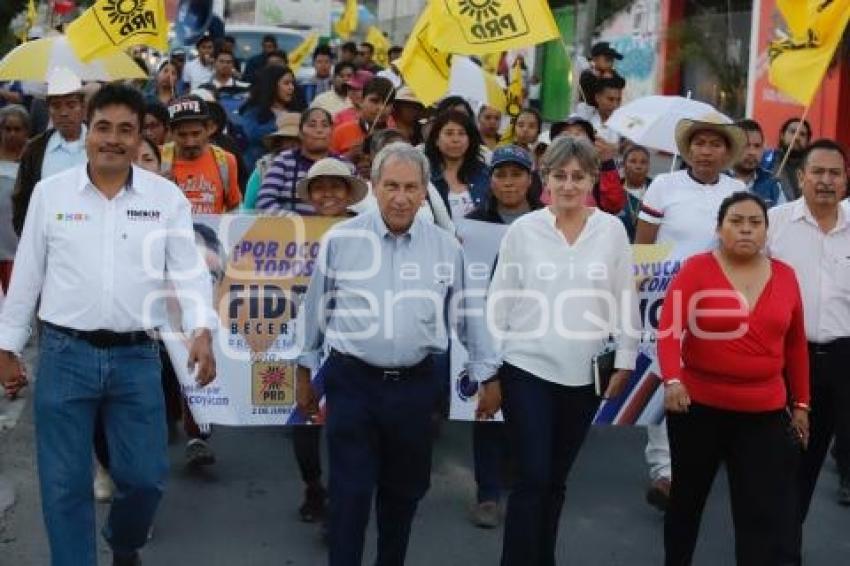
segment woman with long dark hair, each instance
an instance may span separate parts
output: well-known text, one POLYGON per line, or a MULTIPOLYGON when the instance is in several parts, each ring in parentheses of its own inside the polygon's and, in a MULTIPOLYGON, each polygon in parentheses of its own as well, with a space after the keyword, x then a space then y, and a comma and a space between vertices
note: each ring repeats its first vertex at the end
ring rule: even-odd
POLYGON ((449 110, 436 117, 426 140, 424 151, 430 162, 431 168, 431 181, 437 189, 454 218, 463 217, 486 202, 489 195, 489 182, 488 167, 482 159, 480 151, 481 138, 471 116, 455 110, 449 110))
POLYGON ((240 110, 240 124, 248 142, 244 155, 246 165, 252 170, 258 159, 264 154, 263 138, 276 130, 277 117, 287 112, 303 112, 305 105, 299 94, 294 72, 289 67, 269 66, 259 71, 250 91, 249 98, 240 110))

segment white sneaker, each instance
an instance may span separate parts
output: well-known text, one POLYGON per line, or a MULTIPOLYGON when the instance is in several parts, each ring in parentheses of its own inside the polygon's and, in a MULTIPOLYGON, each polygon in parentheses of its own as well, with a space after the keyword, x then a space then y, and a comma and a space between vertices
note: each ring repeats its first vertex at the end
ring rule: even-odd
POLYGON ((95 498, 98 503, 109 503, 112 499, 114 489, 114 485, 108 471, 97 462, 94 483, 94 494, 95 498))

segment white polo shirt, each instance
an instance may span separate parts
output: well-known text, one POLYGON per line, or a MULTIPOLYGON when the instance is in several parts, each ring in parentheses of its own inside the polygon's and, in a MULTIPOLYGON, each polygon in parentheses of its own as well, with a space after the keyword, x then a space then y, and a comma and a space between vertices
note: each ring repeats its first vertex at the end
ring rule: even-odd
POLYGON ((682 258, 713 248, 716 244, 716 233, 717 217, 720 205, 725 198, 738 191, 747 191, 743 183, 724 174, 720 174, 718 182, 714 184, 704 184, 695 180, 686 169, 671 173, 658 175, 649 186, 642 201, 638 219, 659 226, 656 243, 674 243, 677 250, 681 250, 682 258))
POLYGON ((800 286, 803 303, 806 335, 809 342, 824 343, 843 337, 850 337, 850 207, 845 200, 839 207, 839 214, 836 226, 828 233, 823 232, 812 215, 804 199, 800 198, 795 201, 774 207, 769 212, 768 251, 771 257, 784 261, 794 268, 800 286))
POLYGON ((166 179, 134 166, 129 186, 109 200, 93 186, 85 164, 41 181, 35 186, 19 246, 9 292, 0 317, 0 349, 19 353, 26 343, 33 312, 40 295, 39 319, 81 331, 102 329, 123 332, 155 328, 165 322, 166 269, 180 300, 185 330, 215 327, 216 319, 211 307, 212 289, 207 268, 195 244, 189 203, 178 187, 166 179))

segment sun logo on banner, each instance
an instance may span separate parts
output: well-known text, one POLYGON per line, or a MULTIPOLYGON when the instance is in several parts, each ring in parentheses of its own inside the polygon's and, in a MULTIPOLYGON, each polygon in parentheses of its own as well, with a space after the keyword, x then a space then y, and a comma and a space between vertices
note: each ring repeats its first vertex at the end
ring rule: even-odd
POLYGON ((459 0, 460 14, 467 15, 475 17, 476 21, 480 22, 486 18, 491 18, 498 15, 501 4, 498 0, 459 0))
POLYGON ((134 15, 142 12, 144 0, 108 0, 102 9, 106 14, 110 23, 114 25, 117 23, 122 25, 130 22, 134 15))
POLYGON ((474 44, 487 44, 528 35, 531 31, 529 23, 522 6, 520 0, 444 0, 447 9, 457 22, 463 33, 467 42, 474 44))

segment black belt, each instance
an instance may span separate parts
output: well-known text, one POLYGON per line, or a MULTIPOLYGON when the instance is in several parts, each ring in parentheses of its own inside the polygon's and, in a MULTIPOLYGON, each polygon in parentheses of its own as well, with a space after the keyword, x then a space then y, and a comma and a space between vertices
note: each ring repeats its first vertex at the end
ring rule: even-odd
POLYGON ((423 360, 412 366, 388 368, 371 365, 354 356, 331 349, 330 356, 357 366, 362 370, 378 377, 385 381, 399 381, 429 373, 432 367, 432 358, 429 354, 423 360))
POLYGON ((101 348, 105 348, 117 346, 127 346, 143 344, 153 341, 148 331, 115 332, 108 330, 83 331, 54 324, 46 321, 42 321, 43 325, 48 328, 84 341, 95 347, 101 348))
POLYGON ((808 342, 809 352, 812 355, 830 355, 835 354, 841 351, 846 351, 850 346, 850 337, 842 337, 828 342, 822 343, 808 342))

